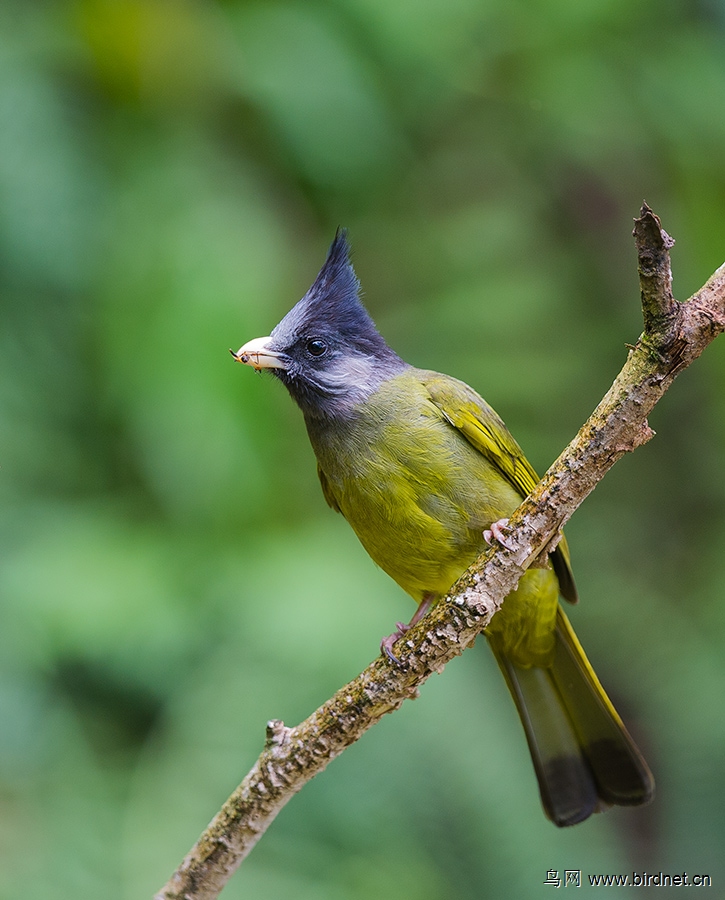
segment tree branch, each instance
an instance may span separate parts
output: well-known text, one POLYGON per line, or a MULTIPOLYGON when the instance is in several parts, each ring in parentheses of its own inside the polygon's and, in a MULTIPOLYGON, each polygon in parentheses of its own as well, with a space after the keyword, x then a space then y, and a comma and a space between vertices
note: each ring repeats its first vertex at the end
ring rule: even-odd
POLYGON ((416 695, 420 685, 472 643, 517 584, 525 569, 556 541, 561 528, 617 460, 654 436, 646 418, 678 374, 725 328, 725 264, 710 279, 687 303, 680 303, 672 296, 669 248, 675 243, 662 229, 659 219, 645 203, 634 227, 645 330, 630 351, 624 367, 594 413, 511 518, 505 547, 490 547, 460 579, 445 598, 395 645, 400 667, 381 656, 300 725, 289 729, 280 721, 268 722, 266 746, 251 771, 223 806, 155 900, 213 900, 279 812, 292 796, 384 715, 416 695))

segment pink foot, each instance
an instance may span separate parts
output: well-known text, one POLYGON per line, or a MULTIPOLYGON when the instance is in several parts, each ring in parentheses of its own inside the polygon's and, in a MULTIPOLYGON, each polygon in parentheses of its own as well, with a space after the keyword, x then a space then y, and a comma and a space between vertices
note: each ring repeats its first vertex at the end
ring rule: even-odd
POLYGON ((411 629, 430 609, 437 598, 436 594, 426 593, 423 598, 409 624, 397 622, 395 632, 382 640, 380 646, 381 650, 388 658, 392 662, 397 665, 401 664, 399 659, 395 656, 392 650, 393 645, 411 629))
POLYGON ((400 661, 392 651, 393 645, 409 630, 411 626, 401 622, 396 622, 396 631, 390 635, 382 639, 380 646, 381 651, 387 656, 389 660, 397 665, 400 665, 400 661))
POLYGON ((483 537, 487 544, 492 545, 494 540, 506 549, 512 549, 506 541, 508 528, 509 518, 504 518, 492 523, 489 529, 484 530, 483 537))

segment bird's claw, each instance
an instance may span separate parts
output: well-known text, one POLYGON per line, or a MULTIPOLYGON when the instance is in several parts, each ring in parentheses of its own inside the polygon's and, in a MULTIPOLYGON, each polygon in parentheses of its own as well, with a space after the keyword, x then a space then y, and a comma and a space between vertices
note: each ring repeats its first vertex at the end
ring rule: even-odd
POLYGON ((382 639, 380 646, 381 650, 390 661, 397 665, 401 665, 401 661, 395 655, 392 650, 393 645, 410 629, 410 625, 402 622, 396 622, 396 631, 390 635, 382 639))
POLYGON ((484 530, 483 537, 487 544, 492 545, 495 541, 506 549, 511 550, 513 549, 507 542, 507 535, 509 522, 509 518, 503 518, 492 523, 489 529, 484 530))

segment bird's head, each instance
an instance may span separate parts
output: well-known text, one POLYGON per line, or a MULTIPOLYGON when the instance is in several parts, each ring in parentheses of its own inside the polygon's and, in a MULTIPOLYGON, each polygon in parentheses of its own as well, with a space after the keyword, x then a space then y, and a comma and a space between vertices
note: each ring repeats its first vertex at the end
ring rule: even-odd
POLYGON ((338 229, 324 264, 310 289, 267 337, 253 339, 232 354, 236 360, 259 370, 269 370, 283 382, 306 416, 333 418, 349 414, 354 407, 377 389, 381 383, 404 369, 406 365, 385 343, 359 298, 359 283, 350 261, 345 231, 338 229))

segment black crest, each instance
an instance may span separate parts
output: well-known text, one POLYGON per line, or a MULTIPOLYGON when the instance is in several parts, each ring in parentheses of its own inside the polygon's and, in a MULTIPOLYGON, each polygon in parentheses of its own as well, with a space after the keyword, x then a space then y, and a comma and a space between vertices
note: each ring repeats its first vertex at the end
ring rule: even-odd
POLYGON ((307 415, 323 414, 327 416, 342 413, 376 389, 381 382, 405 368, 405 363, 389 348, 360 300, 360 285, 350 261, 350 252, 345 229, 338 229, 324 264, 307 293, 272 331, 270 347, 284 356, 284 368, 275 369, 274 374, 283 381, 307 415))

